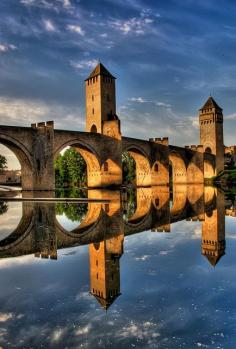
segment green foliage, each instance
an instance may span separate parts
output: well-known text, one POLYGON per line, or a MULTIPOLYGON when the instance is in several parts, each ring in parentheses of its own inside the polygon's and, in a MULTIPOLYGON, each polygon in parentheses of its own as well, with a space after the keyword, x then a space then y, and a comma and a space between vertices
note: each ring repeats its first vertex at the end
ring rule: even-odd
POLYGON ((54 165, 55 171, 55 175, 56 187, 79 186, 85 186, 87 179, 87 171, 86 164, 82 156, 73 148, 68 148, 64 153, 59 155, 55 161, 54 165))
POLYGON ((135 160, 130 156, 128 152, 124 152, 122 155, 122 164, 123 178, 123 182, 126 184, 130 184, 130 183, 134 184, 136 176, 136 167, 135 160))
POLYGON ((1 215, 7 212, 8 208, 8 206, 6 202, 2 201, 0 201, 0 215, 1 215))
POLYGON ((57 203, 56 206, 56 213, 57 215, 61 215, 65 214, 67 218, 74 222, 75 221, 79 221, 81 222, 86 215, 88 208, 88 204, 86 203, 78 203, 74 204, 68 203, 57 203))
POLYGON ((7 159, 3 156, 0 154, 0 171, 2 171, 6 169, 7 167, 7 159))

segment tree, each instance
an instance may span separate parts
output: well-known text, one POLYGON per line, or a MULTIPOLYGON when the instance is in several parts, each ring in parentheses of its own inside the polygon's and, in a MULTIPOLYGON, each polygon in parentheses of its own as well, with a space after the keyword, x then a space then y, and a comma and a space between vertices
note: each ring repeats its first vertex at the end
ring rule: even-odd
POLYGON ((7 212, 8 208, 8 206, 6 202, 2 201, 0 201, 0 215, 1 215, 7 212))
POLYGON ((0 155, 0 171, 2 171, 6 169, 7 167, 7 160, 4 156, 0 155))
POLYGON ((65 151, 64 155, 60 154, 57 158, 54 165, 55 171, 56 187, 76 186, 81 186, 86 185, 87 173, 87 169, 86 164, 82 156, 73 148, 70 148, 65 151))
POLYGON ((130 183, 134 183, 136 176, 136 167, 135 160, 130 156, 128 152, 124 152, 122 155, 122 164, 123 178, 123 182, 128 184, 130 183))

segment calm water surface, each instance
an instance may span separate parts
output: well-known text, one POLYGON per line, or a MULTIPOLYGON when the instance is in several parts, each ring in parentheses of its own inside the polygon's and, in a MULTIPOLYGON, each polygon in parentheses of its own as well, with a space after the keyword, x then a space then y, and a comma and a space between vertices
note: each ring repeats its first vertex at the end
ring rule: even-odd
POLYGON ((228 198, 214 188, 181 187, 174 190, 173 196, 162 188, 149 188, 126 194, 99 191, 88 193, 88 197, 108 198, 110 203, 76 203, 2 202, 0 206, 0 347, 5 348, 189 348, 217 348, 234 349, 236 340, 236 275, 236 212, 233 195, 228 198))

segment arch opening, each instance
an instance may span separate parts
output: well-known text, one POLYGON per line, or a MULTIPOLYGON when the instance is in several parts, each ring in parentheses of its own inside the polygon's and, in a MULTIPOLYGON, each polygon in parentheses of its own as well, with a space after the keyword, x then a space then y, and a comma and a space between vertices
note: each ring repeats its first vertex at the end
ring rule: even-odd
POLYGON ((205 152, 208 153, 212 154, 212 151, 210 147, 206 147, 205 152))
POLYGON ((73 186, 84 187, 99 187, 101 184, 101 175, 100 164, 97 156, 95 151, 91 149, 87 146, 80 143, 76 141, 73 141, 68 144, 66 144, 56 151, 54 157, 54 161, 56 181, 56 185, 60 187, 69 187, 73 186))
POLYGON ((0 180, 1 184, 12 185, 17 185, 21 186, 23 190, 33 190, 33 177, 32 175, 33 171, 33 167, 32 163, 31 156, 26 148, 16 140, 8 136, 0 134, 0 154, 7 158, 7 167, 1 172, 0 176, 0 180))
POLYGON ((99 203, 86 203, 78 204, 58 203, 56 206, 56 223, 59 230, 65 234, 71 235, 74 237, 78 237, 79 235, 88 233, 93 226, 97 224, 102 211, 102 205, 99 203))
POLYGON ((90 132, 95 133, 97 133, 97 128, 95 124, 93 124, 91 128, 90 132))
POLYGON ((204 162, 204 178, 209 179, 207 178, 211 178, 215 175, 215 171, 213 166, 210 161, 206 160, 204 162))
POLYGON ((170 176, 170 183, 175 184, 186 184, 187 182, 187 175, 186 166, 184 161, 180 155, 174 152, 171 152, 169 156, 170 166, 170 172, 169 170, 170 176))
POLYGON ((128 181, 138 187, 144 187, 151 186, 152 184, 152 178, 151 180, 152 173, 150 165, 150 163, 147 156, 141 150, 134 147, 129 147, 122 155, 123 174, 124 182, 127 181, 127 177, 130 180, 128 181), (126 164, 129 163, 129 165, 126 164))
POLYGON ((152 167, 151 172, 151 176, 152 184, 153 186, 158 185, 168 185, 169 183, 169 173, 168 168, 163 165, 160 161, 156 160, 152 167))

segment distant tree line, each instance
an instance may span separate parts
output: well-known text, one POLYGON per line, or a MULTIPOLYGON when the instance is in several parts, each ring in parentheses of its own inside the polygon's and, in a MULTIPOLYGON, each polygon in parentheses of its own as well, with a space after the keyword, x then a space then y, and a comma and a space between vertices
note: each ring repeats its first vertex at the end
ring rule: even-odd
MULTIPOLYGON (((54 165, 55 169, 55 179, 57 188, 70 187, 76 186, 78 187, 87 186, 87 167, 85 161, 78 151, 73 148, 68 148, 64 153, 59 155, 56 160, 54 165)), ((128 152, 122 153, 122 162, 123 182, 125 185, 134 184, 136 175, 135 176, 136 168, 134 159, 130 156, 128 152)))

